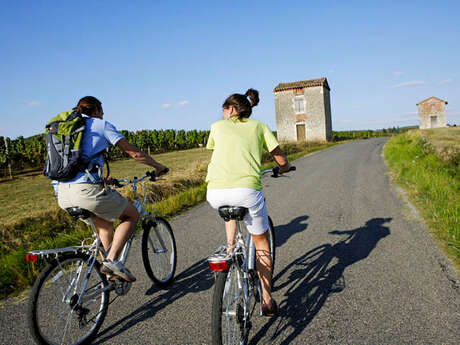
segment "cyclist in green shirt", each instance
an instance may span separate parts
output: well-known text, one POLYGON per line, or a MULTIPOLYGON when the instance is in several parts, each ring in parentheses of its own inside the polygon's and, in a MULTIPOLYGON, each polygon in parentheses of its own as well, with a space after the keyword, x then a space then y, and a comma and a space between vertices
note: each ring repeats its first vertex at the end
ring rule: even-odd
MULTIPOLYGON (((265 315, 274 316, 279 314, 277 303, 271 296, 271 260, 268 240, 266 234, 269 226, 267 212, 264 197, 262 193, 261 176, 262 166, 261 162, 263 149, 268 150, 280 168, 280 173, 289 172, 290 165, 285 155, 281 150, 276 138, 266 125, 258 121, 249 119, 253 107, 259 103, 258 90, 250 89, 244 94, 233 94, 226 99, 223 105, 223 120, 217 122, 212 125, 207 145, 213 152, 206 179, 208 183, 207 190, 207 200, 214 209, 225 205, 246 207, 249 211, 244 220, 247 228, 253 238, 256 249, 256 263, 262 285, 263 303, 262 310, 265 315)), ((231 220, 225 223, 227 241, 227 245, 230 251, 235 242, 236 220, 231 220)))

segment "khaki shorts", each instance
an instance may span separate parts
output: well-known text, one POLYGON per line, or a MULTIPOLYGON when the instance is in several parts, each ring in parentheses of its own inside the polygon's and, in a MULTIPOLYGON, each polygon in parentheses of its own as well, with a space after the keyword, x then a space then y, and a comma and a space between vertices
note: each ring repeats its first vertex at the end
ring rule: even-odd
POLYGON ((61 208, 64 209, 71 207, 79 207, 87 210, 99 217, 112 222, 118 219, 130 202, 122 196, 116 191, 108 187, 104 188, 103 184, 81 183, 66 183, 60 183, 58 187, 58 203, 61 208))

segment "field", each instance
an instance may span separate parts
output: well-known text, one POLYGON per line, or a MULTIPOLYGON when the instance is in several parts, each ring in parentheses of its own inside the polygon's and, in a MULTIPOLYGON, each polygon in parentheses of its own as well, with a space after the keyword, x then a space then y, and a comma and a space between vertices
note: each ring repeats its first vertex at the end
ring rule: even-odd
POLYGON ((417 208, 442 248, 454 261, 460 273, 460 195, 460 128, 452 127, 428 130, 414 130, 395 137, 388 142, 385 147, 385 157, 390 167, 395 180, 407 193, 410 200, 417 208))
MULTIPOLYGON (((15 223, 26 217, 33 217, 42 215, 58 208, 49 179, 40 174, 34 176, 20 177, 12 181, 4 181, 0 183, 0 202, 3 206, 0 210, 0 218, 4 225, 10 225, 15 223)), ((157 189, 161 190, 166 194, 170 194, 179 189, 200 183, 204 176, 206 167, 211 155, 210 151, 202 148, 183 151, 178 151, 155 155, 154 158, 160 162, 170 167, 171 172, 167 177, 167 181, 158 183, 157 189)), ((125 178, 142 175, 147 171, 149 167, 138 163, 132 160, 123 160, 110 163, 111 175, 120 178, 125 178)))

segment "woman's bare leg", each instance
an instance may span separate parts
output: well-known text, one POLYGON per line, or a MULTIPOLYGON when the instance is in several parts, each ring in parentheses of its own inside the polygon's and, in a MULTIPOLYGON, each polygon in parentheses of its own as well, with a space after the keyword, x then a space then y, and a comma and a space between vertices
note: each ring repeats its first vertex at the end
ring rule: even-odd
POLYGON ((92 219, 94 224, 98 231, 99 235, 99 237, 105 250, 107 250, 112 242, 113 238, 113 222, 108 221, 99 217, 92 215, 92 219))
POLYGON ((132 233, 135 229, 137 222, 139 218, 139 214, 133 205, 129 204, 123 212, 120 218, 121 222, 116 229, 114 234, 111 248, 107 257, 108 260, 117 260, 126 242, 129 238, 132 233))
POLYGON ((237 230, 236 220, 231 220, 227 222, 225 222, 226 236, 227 241, 227 245, 233 246, 235 244, 236 228, 237 230))
POLYGON ((271 274, 272 276, 271 258, 268 239, 267 236, 267 231, 260 235, 252 235, 253 240, 256 248, 256 266, 261 284, 262 290, 262 294, 264 303, 269 303, 271 299, 271 274))

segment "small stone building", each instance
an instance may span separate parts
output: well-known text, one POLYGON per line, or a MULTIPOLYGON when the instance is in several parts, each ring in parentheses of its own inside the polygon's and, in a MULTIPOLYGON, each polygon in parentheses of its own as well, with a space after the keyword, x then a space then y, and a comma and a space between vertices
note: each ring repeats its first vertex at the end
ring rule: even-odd
POLYGON ((436 97, 431 97, 418 103, 417 102, 419 117, 419 128, 424 129, 445 127, 447 126, 446 115, 446 106, 448 102, 436 97))
POLYGON ((330 89, 327 80, 324 76, 323 78, 314 79, 294 82, 280 83, 274 88, 275 108, 276 113, 277 135, 279 141, 328 141, 332 139, 331 107, 330 104, 330 89))

